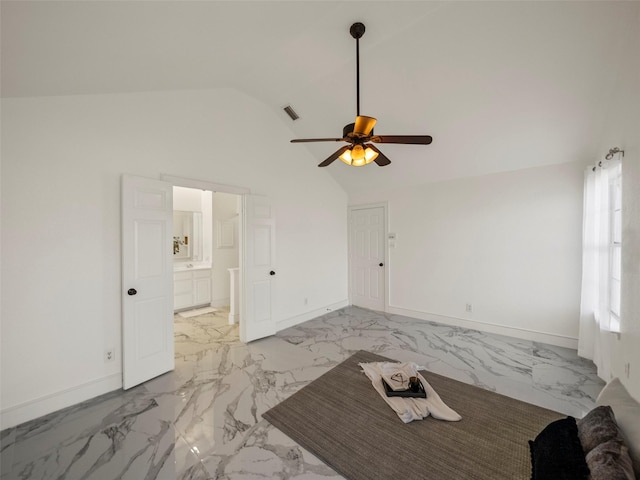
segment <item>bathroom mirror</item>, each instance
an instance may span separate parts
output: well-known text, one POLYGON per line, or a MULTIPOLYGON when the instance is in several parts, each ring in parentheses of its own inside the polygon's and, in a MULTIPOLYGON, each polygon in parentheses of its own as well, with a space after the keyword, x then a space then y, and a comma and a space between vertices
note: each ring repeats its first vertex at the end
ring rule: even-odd
POLYGON ((173 211, 173 258, 177 261, 201 261, 202 253, 202 213, 189 211, 173 211))

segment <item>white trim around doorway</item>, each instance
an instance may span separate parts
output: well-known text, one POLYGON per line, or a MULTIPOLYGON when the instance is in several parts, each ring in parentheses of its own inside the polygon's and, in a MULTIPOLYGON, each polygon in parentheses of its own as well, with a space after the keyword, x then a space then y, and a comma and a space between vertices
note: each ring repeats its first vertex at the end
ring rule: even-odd
POLYGON ((175 186, 207 190, 215 192, 227 193, 241 195, 251 194, 251 190, 249 188, 243 187, 220 184, 203 180, 193 179, 165 174, 160 174, 160 180, 173 184, 175 186))

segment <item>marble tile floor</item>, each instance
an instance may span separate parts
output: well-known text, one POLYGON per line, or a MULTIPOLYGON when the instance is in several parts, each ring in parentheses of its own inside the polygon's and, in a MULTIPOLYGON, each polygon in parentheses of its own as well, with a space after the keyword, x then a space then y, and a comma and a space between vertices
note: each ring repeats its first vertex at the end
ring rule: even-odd
POLYGON ((1 432, 1 480, 34 479, 96 480, 208 479, 240 480, 259 479, 333 480, 343 478, 261 418, 261 414, 362 348, 401 361, 413 361, 439 374, 580 418, 590 409, 603 385, 591 362, 579 358, 574 350, 351 307, 347 307, 247 345, 239 343, 237 326, 227 325, 227 312, 220 311, 190 318, 175 317, 176 364, 175 370, 128 391, 116 391, 1 432))

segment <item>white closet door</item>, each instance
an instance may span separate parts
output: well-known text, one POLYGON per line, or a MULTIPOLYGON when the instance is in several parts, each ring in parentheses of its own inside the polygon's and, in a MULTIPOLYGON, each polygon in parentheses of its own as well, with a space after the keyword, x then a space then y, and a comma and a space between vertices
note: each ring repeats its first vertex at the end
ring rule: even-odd
POLYGON ((244 275, 245 294, 240 317, 240 338, 244 343, 275 334, 276 328, 272 312, 273 300, 277 283, 277 274, 274 263, 275 259, 275 218, 272 206, 268 198, 264 197, 245 195, 244 200, 244 251, 242 257, 241 271, 244 275))
POLYGON ((383 312, 385 308, 385 251, 384 247, 385 225, 385 212, 383 207, 351 209, 350 230, 350 244, 349 248, 350 260, 350 295, 352 304, 358 306, 383 312))

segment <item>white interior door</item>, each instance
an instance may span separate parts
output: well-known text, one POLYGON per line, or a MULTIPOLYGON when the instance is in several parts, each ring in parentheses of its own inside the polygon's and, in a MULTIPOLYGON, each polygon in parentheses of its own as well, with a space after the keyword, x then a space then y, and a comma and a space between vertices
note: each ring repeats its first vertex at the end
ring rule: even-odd
POLYGON ((127 389, 173 369, 174 365, 173 311, 173 261, 172 256, 173 188, 170 183, 138 177, 124 175, 122 181, 122 220, 123 356, 123 387, 127 389))
POLYGON ((275 220, 272 207, 268 198, 256 196, 244 195, 244 226, 243 230, 244 250, 241 259, 240 272, 245 277, 241 281, 244 285, 244 295, 241 299, 240 326, 240 338, 244 343, 275 334, 276 330, 275 321, 272 314, 273 297, 275 292, 276 274, 274 265, 275 253, 275 220))
POLYGON ((370 309, 381 311, 385 311, 385 251, 384 247, 385 225, 385 208, 381 207, 357 208, 351 209, 350 222, 350 243, 349 248, 350 264, 350 295, 352 304, 370 309))

